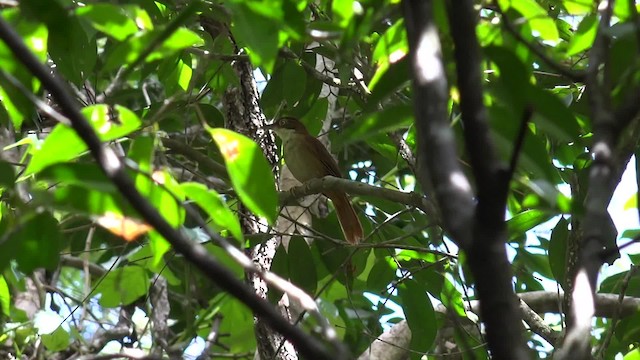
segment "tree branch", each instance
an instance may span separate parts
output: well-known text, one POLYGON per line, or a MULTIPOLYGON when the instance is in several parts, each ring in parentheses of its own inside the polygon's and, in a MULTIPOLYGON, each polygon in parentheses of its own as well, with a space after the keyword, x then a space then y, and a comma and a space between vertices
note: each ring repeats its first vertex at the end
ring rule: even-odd
POLYGON ((478 204, 475 210, 475 220, 473 228, 473 241, 467 249, 470 267, 475 277, 477 294, 480 300, 480 315, 486 326, 488 346, 495 359, 519 359, 528 357, 528 350, 522 336, 523 331, 522 318, 512 284, 512 272, 505 248, 506 238, 506 227, 504 219, 510 179, 510 174, 504 172, 496 155, 484 104, 483 79, 480 65, 482 60, 476 32, 477 15, 473 0, 449 0, 446 5, 454 47, 458 88, 460 93, 460 111, 462 116, 464 140, 477 187, 478 204))
POLYGON ((330 176, 326 176, 318 179, 313 179, 300 186, 294 187, 287 191, 279 191, 279 197, 280 203, 284 205, 289 203, 294 199, 300 198, 309 195, 322 193, 331 190, 340 190, 352 195, 371 196, 415 207, 423 211, 432 220, 437 222, 437 213, 434 204, 427 198, 419 194, 412 192, 403 192, 376 186, 365 183, 330 176))
POLYGON ((553 346, 555 347, 559 342, 562 338, 562 334, 553 330, 547 325, 539 314, 532 310, 526 302, 520 299, 519 303, 523 318, 533 332, 539 335, 553 346))
POLYGON ((584 200, 585 214, 583 225, 583 235, 578 261, 578 267, 571 291, 568 321, 569 329, 563 347, 558 354, 558 358, 585 358, 590 355, 590 342, 591 320, 594 315, 594 297, 596 289, 598 273, 603 261, 600 255, 602 249, 608 243, 606 230, 611 220, 607 208, 610 198, 607 191, 611 186, 616 176, 615 156, 617 137, 617 126, 611 106, 610 88, 607 74, 604 70, 604 80, 600 79, 602 67, 606 65, 610 41, 608 32, 613 11, 613 0, 601 4, 600 11, 600 19, 596 36, 590 54, 586 80, 593 127, 593 144, 591 149, 593 160, 589 170, 589 190, 584 200))
POLYGON ((475 205, 471 187, 459 164, 456 149, 455 137, 448 118, 447 104, 449 97, 439 38, 432 14, 432 1, 407 0, 402 2, 409 42, 414 100, 414 111, 416 116, 417 146, 417 177, 424 189, 429 189, 431 185, 424 183, 427 179, 431 179, 442 218, 444 227, 454 241, 464 248, 471 244, 471 227, 475 205))
POLYGON ((112 150, 104 146, 90 124, 79 111, 79 106, 60 79, 52 77, 49 70, 32 54, 20 37, 5 20, 0 19, 0 37, 11 50, 18 60, 28 68, 41 82, 45 88, 49 90, 71 122, 73 128, 85 143, 105 174, 110 179, 132 206, 152 226, 181 254, 201 271, 211 280, 252 309, 257 315, 269 322, 271 326, 290 340, 302 354, 309 358, 332 359, 336 357, 317 340, 289 323, 267 301, 257 298, 252 289, 235 277, 234 273, 217 261, 202 245, 192 242, 182 233, 171 226, 136 188, 134 183, 129 177, 123 164, 112 150))

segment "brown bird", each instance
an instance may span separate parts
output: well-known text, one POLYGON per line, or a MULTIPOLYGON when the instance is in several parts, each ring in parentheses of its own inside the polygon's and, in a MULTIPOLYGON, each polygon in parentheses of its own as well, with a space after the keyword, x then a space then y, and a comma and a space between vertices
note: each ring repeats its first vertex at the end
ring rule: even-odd
MULTIPOLYGON (((316 138, 310 135, 303 124, 297 119, 290 117, 283 117, 266 127, 273 130, 282 139, 284 159, 290 171, 297 180, 304 183, 312 179, 327 176, 342 177, 337 163, 322 143, 316 138)), ((346 240, 352 244, 358 244, 363 238, 363 229, 356 213, 346 193, 341 191, 328 191, 323 194, 332 200, 342 229, 346 240)))

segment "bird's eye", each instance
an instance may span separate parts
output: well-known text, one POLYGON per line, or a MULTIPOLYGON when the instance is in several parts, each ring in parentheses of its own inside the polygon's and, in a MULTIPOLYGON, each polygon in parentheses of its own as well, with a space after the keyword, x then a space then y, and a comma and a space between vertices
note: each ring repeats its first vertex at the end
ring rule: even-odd
POLYGON ((280 125, 283 126, 286 124, 286 121, 283 119, 280 120, 280 125))

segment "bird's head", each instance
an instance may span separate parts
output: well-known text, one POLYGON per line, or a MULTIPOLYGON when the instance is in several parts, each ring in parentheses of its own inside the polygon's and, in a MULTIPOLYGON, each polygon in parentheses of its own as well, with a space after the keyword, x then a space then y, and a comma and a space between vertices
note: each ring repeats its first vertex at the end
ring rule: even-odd
POLYGON ((291 117, 286 116, 276 119, 272 124, 265 126, 266 129, 270 129, 274 131, 277 135, 285 141, 292 136, 296 134, 307 135, 309 134, 305 127, 298 119, 291 117))

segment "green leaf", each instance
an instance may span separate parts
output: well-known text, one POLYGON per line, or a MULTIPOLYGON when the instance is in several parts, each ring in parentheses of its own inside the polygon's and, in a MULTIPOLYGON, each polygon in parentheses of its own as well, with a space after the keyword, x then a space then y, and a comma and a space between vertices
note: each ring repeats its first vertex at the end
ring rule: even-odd
POLYGON ((191 199, 208 214, 210 219, 216 226, 217 232, 223 229, 229 231, 238 241, 243 242, 244 238, 238 219, 222 200, 221 195, 214 190, 207 189, 205 185, 198 183, 182 183, 180 186, 187 197, 191 199))
POLYGON ((595 3, 590 1, 578 0, 564 0, 563 5, 569 15, 583 15, 592 11, 595 3))
POLYGON ((569 233, 568 226, 568 221, 562 216, 552 231, 548 252, 548 259, 552 274, 558 283, 564 287, 566 283, 566 252, 569 233))
POLYGON ((591 47, 596 36, 598 23, 596 14, 591 14, 584 17, 580 23, 577 30, 569 43, 567 50, 567 56, 575 55, 590 48, 591 47))
POLYGON ((336 140, 336 145, 339 146, 358 141, 365 141, 370 137, 382 133, 386 133, 395 130, 409 127, 413 122, 413 108, 408 105, 396 105, 398 106, 388 107, 381 111, 365 114, 358 118, 355 123, 345 129, 341 132, 336 140))
MULTIPOLYGON (((17 9, 5 9, 1 12, 1 16, 10 24, 11 24, 23 41, 36 57, 43 63, 47 60, 47 49, 48 29, 44 24, 32 22, 25 19, 17 9)), ((35 109, 31 100, 23 94, 22 90, 16 87, 8 81, 4 81, 4 76, 0 78, 0 107, 4 107, 14 127, 19 130, 25 120, 31 119, 34 115, 35 109)), ((33 78, 32 74, 13 55, 4 42, 0 42, 0 64, 2 64, 2 70, 8 73, 20 82, 25 89, 30 92, 37 93, 40 86, 39 81, 33 78)))
POLYGON ((220 328, 220 332, 226 334, 231 334, 230 338, 225 337, 225 345, 227 345, 226 351, 234 354, 245 353, 255 351, 256 347, 256 337, 254 331, 254 317, 252 312, 243 303, 227 295, 216 308, 213 314, 220 314, 225 318, 221 323, 220 328), (229 342, 226 340, 234 340, 229 342))
POLYGON ((274 67, 279 45, 280 22, 282 19, 283 14, 281 9, 273 7, 269 9, 267 4, 257 3, 238 2, 229 4, 234 13, 234 19, 232 32, 240 42, 240 44, 248 48, 251 61, 254 65, 264 67, 268 74, 272 72, 274 67))
POLYGON ((302 236, 292 236, 288 248, 288 253, 289 277, 292 282, 300 287, 309 294, 315 294, 318 283, 316 268, 309 246, 302 236))
POLYGON ((371 106, 367 109, 371 110, 381 101, 385 99, 395 91, 409 82, 409 63, 408 58, 405 57, 398 61, 390 64, 383 64, 377 68, 369 84, 369 88, 371 92, 368 103, 371 106))
POLYGON ((260 101, 263 107, 270 113, 274 113, 282 101, 289 107, 296 105, 305 92, 307 75, 301 66, 292 61, 286 61, 283 65, 277 68, 272 77, 267 84, 261 97, 260 101))
MULTIPOLYGON (((130 264, 134 264, 139 266, 143 266, 150 271, 156 274, 162 275, 170 285, 176 286, 181 284, 181 279, 176 276, 166 262, 162 261, 159 263, 154 263, 154 250, 149 246, 143 246, 128 256, 128 260, 130 264)), ((149 233, 150 237, 159 235, 154 230, 149 233)))
MULTIPOLYGON (((629 271, 625 271, 620 273, 613 275, 603 280, 598 291, 600 293, 604 293, 619 294, 621 288, 622 282, 627 275, 629 271)), ((632 276, 629 281, 625 294, 627 296, 636 297, 640 297, 640 277, 636 276, 632 276)))
POLYGON ((517 239, 536 226, 550 219, 553 215, 548 212, 548 211, 531 209, 533 210, 526 210, 518 214, 517 214, 507 221, 508 241, 512 241, 517 239))
POLYGON ((450 311, 462 317, 466 317, 467 316, 462 298, 462 295, 455 286, 449 279, 445 278, 444 279, 442 290, 440 298, 441 298, 444 306, 450 311))
POLYGON ((156 231, 154 230, 149 232, 149 247, 153 256, 151 266, 156 268, 163 263, 163 256, 171 249, 171 244, 161 235, 156 231))
MULTIPOLYGON (((75 158, 81 154, 87 149, 86 145, 76 133, 73 129, 63 124, 58 124, 42 144, 40 148, 35 151, 25 172, 24 177, 38 172, 50 165, 70 160, 75 158)), ((125 136, 138 129, 141 124, 140 119, 130 110, 117 104, 113 109, 106 105, 101 104, 85 107, 82 111, 83 115, 88 119, 94 130, 99 136, 101 141, 111 141, 125 136), (117 116, 117 119, 112 120, 112 116, 117 116)))
POLYGON ((531 70, 525 66, 523 62, 518 58, 512 50, 501 46, 490 46, 484 49, 485 54, 492 62, 496 64, 499 70, 499 77, 496 84, 501 87, 502 95, 513 109, 514 112, 519 115, 527 101, 526 93, 530 85, 531 70))
POLYGON ((8 285, 6 280, 4 276, 0 275, 0 317, 4 318, 10 316, 11 297, 8 285))
POLYGON ((86 19, 98 30, 110 36, 119 41, 122 41, 139 31, 134 20, 128 17, 126 11, 123 7, 105 3, 101 3, 76 8, 76 14, 81 17, 86 19))
POLYGON ((34 192, 34 201, 39 204, 51 206, 57 209, 91 215, 103 215, 107 213, 122 214, 132 214, 133 212, 130 207, 118 192, 110 193, 93 190, 85 186, 68 185, 56 187, 52 194, 47 192, 34 192))
MULTIPOLYGON (((434 308, 424 288, 414 280, 409 279, 402 282, 398 287, 398 294, 402 301, 402 308, 409 327, 411 331, 411 350, 422 353, 427 352, 431 347, 436 336, 437 330, 437 323, 434 308)), ((411 359, 419 359, 422 357, 418 354, 412 352, 411 359)))
POLYGON ((138 189, 159 211, 171 225, 177 228, 184 222, 184 212, 180 204, 185 198, 184 193, 177 182, 168 171, 164 170, 153 171, 153 162, 156 143, 156 138, 149 136, 138 136, 134 140, 129 150, 128 155, 129 160, 135 161, 140 172, 136 175, 135 182, 138 189))
POLYGON ((397 266, 394 266, 394 263, 386 260, 387 259, 377 259, 370 271, 367 280, 367 287, 371 292, 378 293, 382 293, 387 287, 396 277, 397 266))
POLYGON ((45 334, 41 335, 42 342, 47 349, 52 352, 58 352, 68 348, 70 343, 70 337, 69 333, 64 330, 62 326, 58 326, 55 331, 49 334, 45 334))
POLYGON ((56 66, 56 70, 63 74, 67 79, 79 86, 92 73, 97 60, 97 46, 95 36, 88 34, 83 27, 77 17, 65 17, 62 24, 59 24, 50 34, 48 43, 49 53, 56 66))
POLYGON ((543 254, 533 254, 528 251, 524 248, 518 249, 516 257, 520 261, 533 273, 537 273, 546 278, 550 279, 554 279, 547 256, 543 254))
POLYGON ((63 183, 66 185, 75 185, 86 188, 106 192, 113 192, 117 189, 100 168, 95 163, 60 163, 48 166, 38 173, 37 178, 41 180, 47 180, 53 183, 63 183))
POLYGON ((640 360, 640 349, 638 348, 632 350, 631 351, 624 355, 623 360, 640 360))
MULTIPOLYGON (((162 30, 158 29, 144 33, 137 33, 125 42, 118 44, 108 56, 104 68, 106 70, 112 70, 118 68, 124 64, 132 64, 142 56, 148 45, 154 41, 157 37, 162 35, 162 30)), ((166 39, 150 53, 144 59, 145 62, 150 62, 162 59, 170 56, 188 47, 195 46, 200 46, 204 44, 203 40, 195 33, 185 28, 178 28, 166 39)))
POLYGON ((534 0, 499 0, 500 7, 505 11, 512 7, 526 18, 533 32, 537 32, 542 39, 550 41, 559 41, 559 36, 558 31, 554 21, 549 16, 546 10, 534 0))
POLYGON ((401 18, 385 31, 383 35, 378 40, 374 49, 372 57, 373 62, 389 63, 393 63, 404 57, 408 52, 408 43, 406 31, 404 24, 404 19, 401 18))
POLYGON ((245 136, 226 129, 219 128, 207 129, 219 148, 224 160, 233 186, 242 202, 254 213, 267 219, 269 224, 274 224, 276 219, 278 202, 274 179, 270 166, 260 148, 255 142, 245 136))
POLYGON ((74 130, 63 124, 58 124, 47 137, 40 148, 35 150, 24 174, 26 176, 36 173, 48 166, 56 163, 63 162, 73 159, 86 150, 86 145, 75 132, 74 130))
MULTIPOLYGON (((557 184, 560 180, 557 168, 554 166, 549 153, 542 138, 534 134, 531 129, 527 128, 524 142, 521 149, 518 159, 518 169, 530 175, 534 178, 539 178, 544 179, 552 184, 557 184)), ((522 114, 517 115, 511 112, 513 109, 495 104, 489 108, 491 127, 494 132, 494 138, 496 146, 505 162, 509 160, 513 153, 515 140, 518 132, 522 114)))
POLYGON ((61 247, 62 237, 57 220, 49 213, 43 212, 25 220, 24 222, 18 224, 14 233, 7 233, 9 236, 7 240, 0 244, 0 269, 5 267, 11 258, 16 259, 18 263, 18 268, 25 273, 29 273, 38 268, 55 269, 59 261, 59 252, 61 247))
POLYGON ((15 184, 16 178, 14 167, 13 165, 5 161, 0 160, 0 187, 8 188, 12 188, 15 184))
POLYGON ((334 19, 340 27, 347 27, 354 15, 354 0, 333 0, 331 4, 332 4, 332 12, 334 19))
POLYGON ((528 96, 534 108, 533 122, 542 130, 552 138, 567 143, 575 141, 581 134, 581 128, 574 114, 563 104, 557 96, 546 91, 538 87, 530 86, 528 89, 528 96))
POLYGON ((149 281, 147 273, 143 267, 137 266, 127 266, 115 269, 106 274, 102 280, 97 286, 95 290, 95 294, 101 294, 99 301, 100 305, 105 307, 112 308, 122 305, 127 305, 132 303, 141 297, 146 295, 149 287, 149 281))
POLYGON ((127 16, 126 9, 120 6, 102 3, 103 4, 96 4, 80 7, 75 10, 78 16, 88 20, 98 31, 101 31, 119 41, 124 40, 139 31, 134 20, 127 16))

